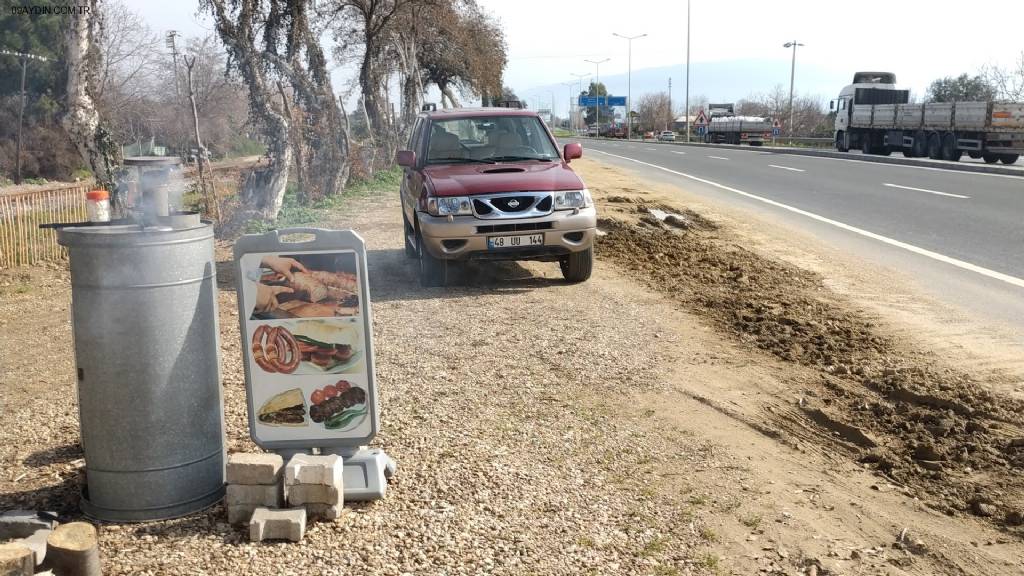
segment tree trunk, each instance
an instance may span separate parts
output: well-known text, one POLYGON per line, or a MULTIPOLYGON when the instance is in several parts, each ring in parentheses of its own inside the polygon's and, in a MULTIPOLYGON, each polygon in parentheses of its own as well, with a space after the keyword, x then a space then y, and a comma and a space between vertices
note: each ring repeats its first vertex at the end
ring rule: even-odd
POLYGON ((188 93, 193 121, 194 135, 197 148, 197 166, 201 190, 206 206, 207 214, 216 221, 220 222, 220 213, 215 188, 212 182, 207 182, 205 167, 207 155, 200 136, 199 122, 193 83, 193 69, 195 62, 195 56, 190 60, 186 57, 188 93))
POLYGON ((116 166, 120 163, 119 152, 108 131, 102 125, 93 97, 95 86, 102 63, 99 42, 102 31, 100 0, 82 0, 89 9, 87 14, 69 16, 65 39, 67 72, 66 113, 61 122, 76 148, 100 184, 113 191, 113 177, 116 166))
POLYGON ((47 539, 46 565, 52 568, 55 573, 64 576, 101 576, 101 570, 97 531, 93 525, 85 522, 73 522, 57 526, 47 539))

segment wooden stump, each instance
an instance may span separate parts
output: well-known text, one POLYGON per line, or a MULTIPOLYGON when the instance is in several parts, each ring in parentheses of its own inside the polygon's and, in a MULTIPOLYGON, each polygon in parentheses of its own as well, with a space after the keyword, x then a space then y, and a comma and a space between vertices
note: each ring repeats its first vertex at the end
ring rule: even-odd
POLYGON ((101 576, 97 531, 93 525, 85 522, 74 522, 58 526, 48 537, 47 544, 46 564, 53 570, 56 576, 101 576))
POLYGON ((35 567, 33 551, 28 547, 21 544, 11 543, 0 544, 0 575, 7 576, 33 576, 35 567))

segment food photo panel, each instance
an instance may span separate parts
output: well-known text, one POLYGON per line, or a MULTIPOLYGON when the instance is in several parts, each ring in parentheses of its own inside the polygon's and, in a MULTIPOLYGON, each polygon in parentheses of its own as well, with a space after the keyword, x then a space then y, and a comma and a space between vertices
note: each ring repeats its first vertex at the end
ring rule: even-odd
POLYGON ((364 353, 364 342, 361 323, 320 319, 316 320, 295 320, 270 323, 249 323, 253 330, 250 339, 252 357, 257 373, 298 375, 349 374, 365 372, 364 353))
POLYGON ((358 316, 360 299, 358 270, 355 252, 341 252, 294 254, 264 254, 250 262, 246 274, 247 278, 256 284, 255 302, 250 319, 259 320, 302 318, 349 318, 358 316))

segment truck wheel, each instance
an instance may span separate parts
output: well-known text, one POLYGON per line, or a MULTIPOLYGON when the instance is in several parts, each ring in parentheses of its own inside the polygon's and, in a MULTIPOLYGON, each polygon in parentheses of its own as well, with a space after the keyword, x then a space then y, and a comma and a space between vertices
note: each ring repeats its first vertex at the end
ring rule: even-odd
POLYGON ((936 160, 942 160, 942 143, 938 133, 931 133, 928 138, 928 158, 936 160))
POLYGON ((846 141, 846 133, 842 131, 836 133, 835 146, 837 151, 842 152, 849 152, 849 147, 846 141))
POLYGON ((982 158, 982 154, 984 154, 979 150, 971 150, 967 152, 968 156, 973 159, 978 159, 982 158))
POLYGON ((585 250, 571 253, 561 258, 559 262, 562 273, 565 280, 572 283, 576 283, 586 281, 591 276, 593 263, 593 246, 585 250))
POLYGON ((407 258, 418 258, 418 253, 416 245, 410 240, 410 236, 415 236, 415 228, 409 224, 403 209, 402 217, 403 221, 403 228, 402 233, 404 241, 404 253, 407 258))
POLYGON ((962 155, 962 150, 957 149, 957 139, 955 133, 946 133, 942 139, 942 159, 948 161, 954 162, 959 161, 962 155))
POLYGON ((861 145, 862 153, 866 155, 874 154, 874 148, 872 144, 870 134, 866 132, 861 135, 861 145))
POLYGON ((426 250, 422 235, 417 228, 417 236, 416 236, 419 260, 419 272, 420 282, 423 287, 431 287, 444 286, 447 282, 448 265, 447 260, 435 258, 426 250))
POLYGON ((1020 154, 1000 154, 1000 161, 1004 164, 1012 164, 1016 162, 1019 158, 1020 154))
POLYGON ((927 134, 923 131, 919 130, 914 134, 913 139, 912 149, 914 157, 923 157, 927 156, 927 134))
POLYGON ((986 164, 993 164, 999 161, 999 154, 988 152, 984 152, 982 156, 983 159, 986 164))

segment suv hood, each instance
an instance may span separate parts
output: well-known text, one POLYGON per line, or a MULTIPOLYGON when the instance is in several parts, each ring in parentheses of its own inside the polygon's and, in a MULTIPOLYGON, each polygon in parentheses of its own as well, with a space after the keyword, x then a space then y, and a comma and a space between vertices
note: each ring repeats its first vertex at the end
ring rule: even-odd
POLYGON ((479 164, 462 164, 427 166, 422 170, 435 196, 462 196, 487 193, 538 191, 578 190, 584 188, 583 182, 567 164, 561 161, 554 160, 550 163, 538 162, 523 162, 499 163, 491 165, 479 164))

